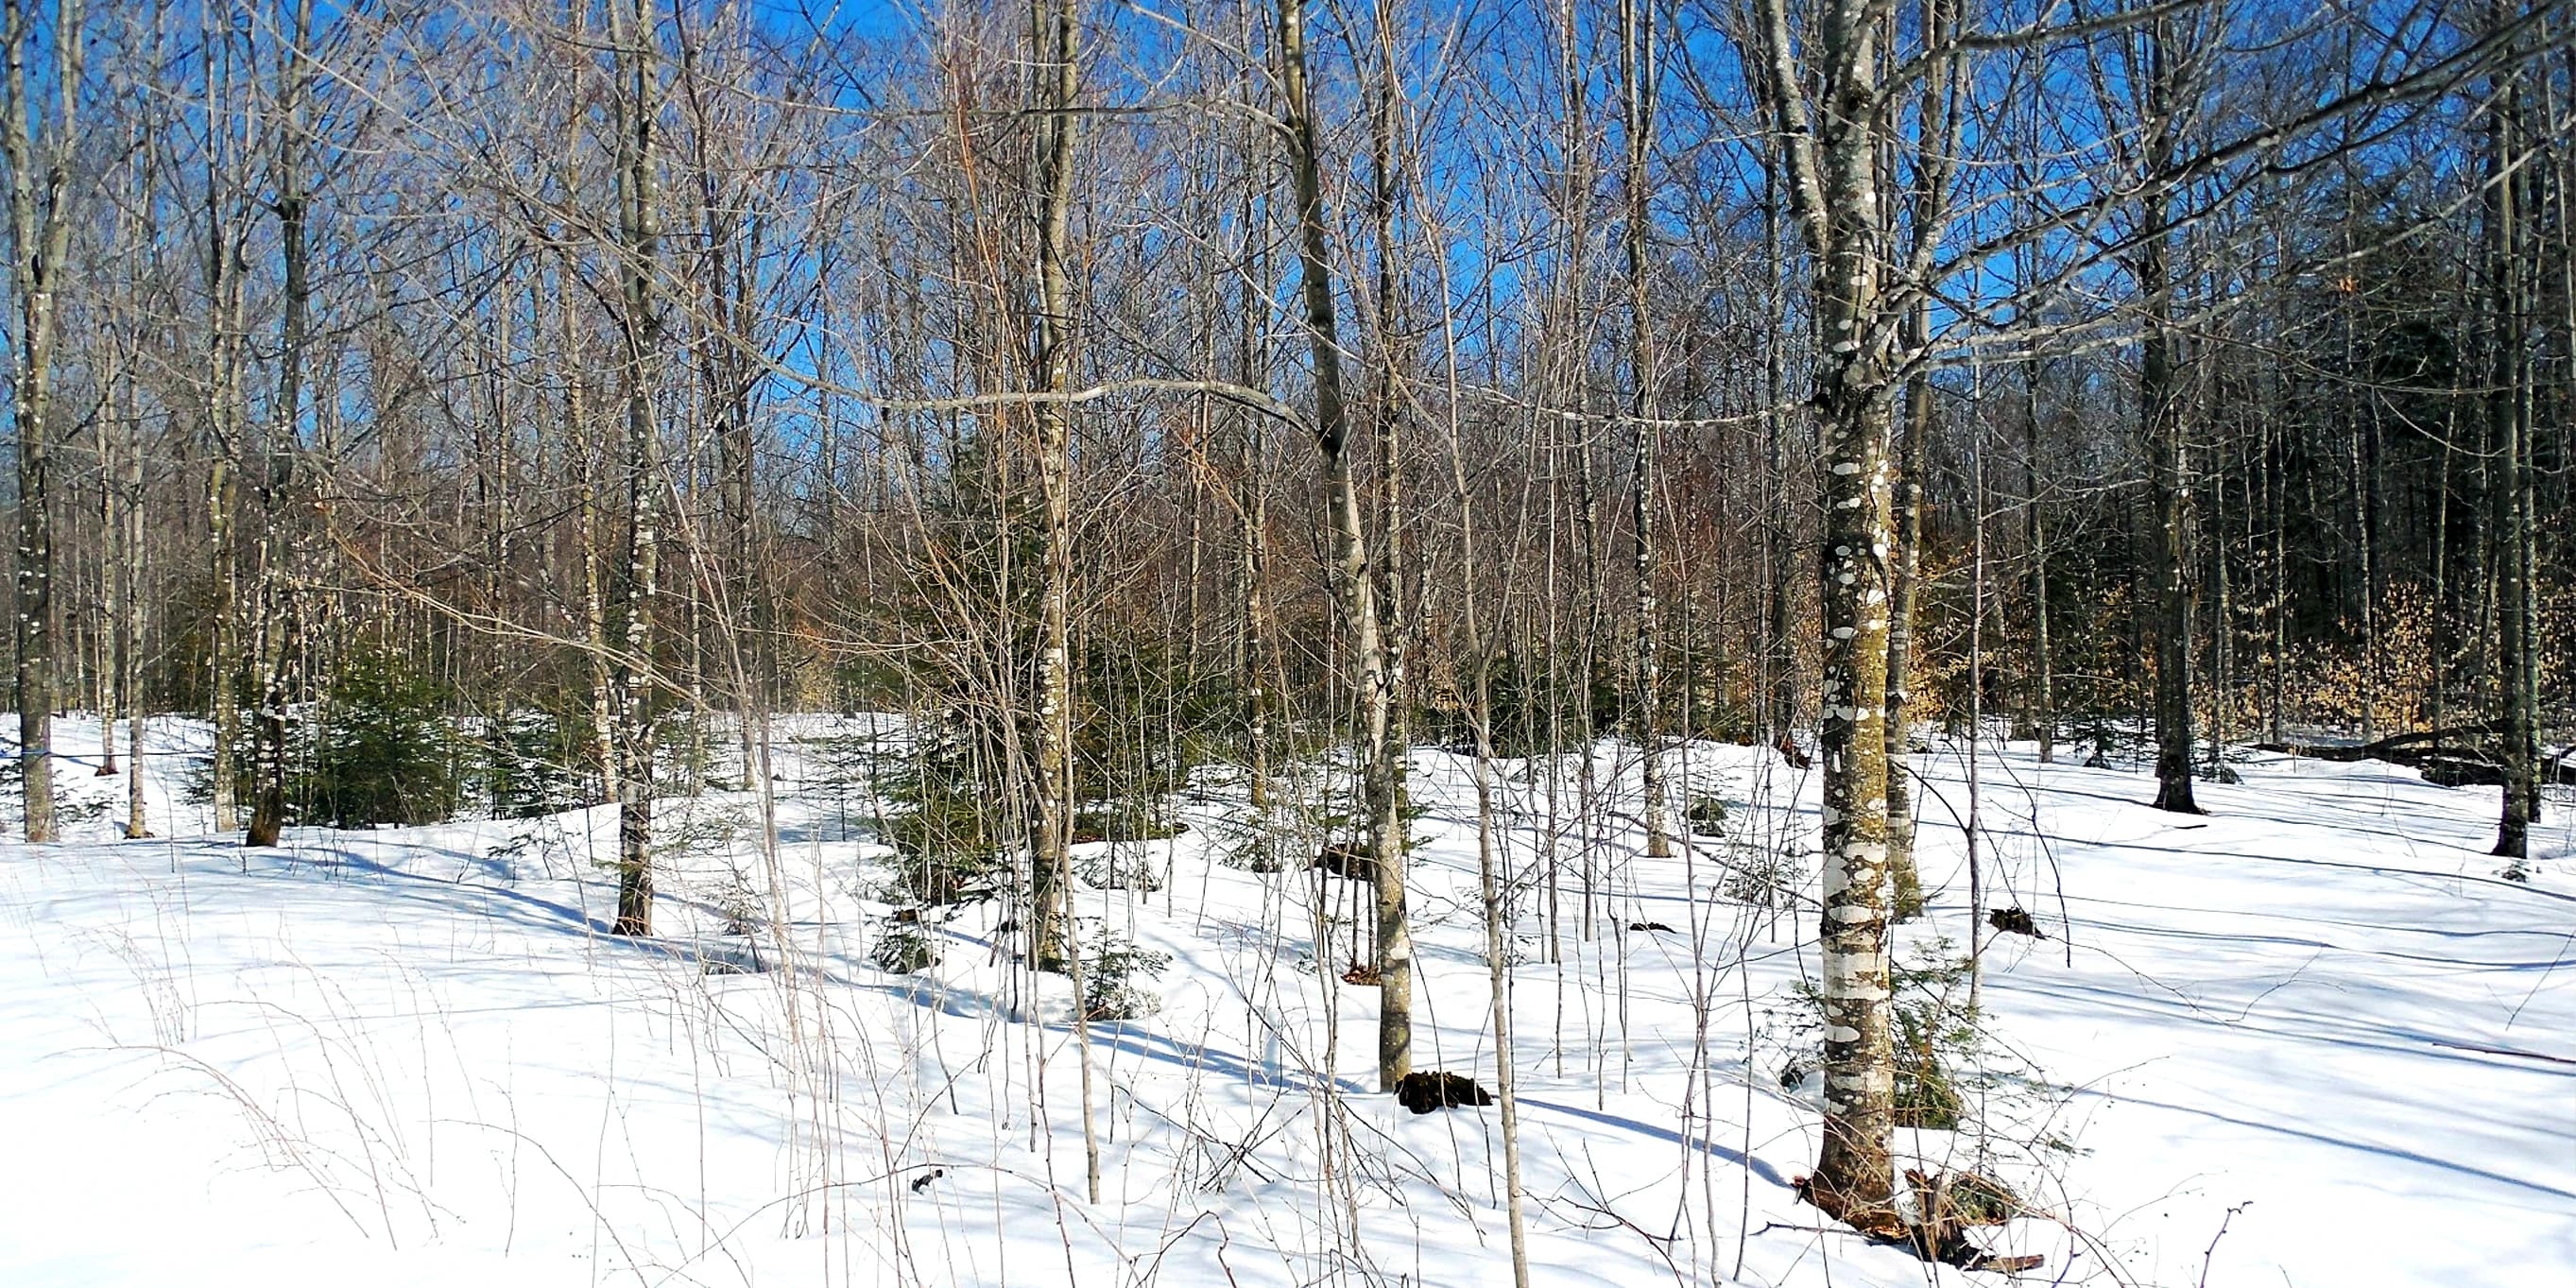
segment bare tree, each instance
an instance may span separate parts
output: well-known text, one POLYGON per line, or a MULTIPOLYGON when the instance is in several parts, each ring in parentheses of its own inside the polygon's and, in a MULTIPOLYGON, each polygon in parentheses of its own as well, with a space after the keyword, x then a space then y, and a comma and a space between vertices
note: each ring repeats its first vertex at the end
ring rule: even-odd
POLYGON ((311 281, 308 96, 313 76, 313 2, 299 0, 279 58, 271 207, 278 221, 282 304, 278 342, 277 387, 260 460, 253 467, 262 526, 253 584, 258 685, 253 718, 253 807, 243 842, 250 846, 275 846, 288 812, 289 711, 292 681, 303 659, 305 596, 298 582, 304 507, 298 497, 304 428, 305 365, 310 337, 311 281))
POLYGON ((1350 449, 1350 427, 1331 265, 1330 224, 1322 187, 1321 133, 1311 95, 1303 0, 1279 0, 1277 39, 1288 163, 1295 202, 1302 301, 1314 383, 1314 434, 1326 481, 1326 523, 1332 534, 1331 571, 1340 616, 1350 638, 1362 708, 1361 758, 1376 891, 1377 969, 1381 1006, 1378 1049, 1380 1086, 1389 1090, 1411 1069, 1412 949, 1406 908, 1404 838, 1398 791, 1402 750, 1391 740, 1395 683, 1370 571, 1371 561, 1350 449))
POLYGON ((1648 304, 1652 195, 1648 172, 1653 146, 1657 46, 1653 5, 1647 0, 1622 0, 1619 6, 1622 74, 1627 138, 1625 251, 1630 313, 1629 359, 1635 455, 1631 523, 1634 552, 1633 576, 1636 690, 1632 730, 1642 761, 1644 849, 1648 857, 1672 856, 1659 725, 1662 639, 1657 624, 1656 569, 1657 456, 1661 434, 1656 403, 1652 310, 1648 304))
POLYGON ((625 411, 624 469, 629 510, 619 596, 622 610, 609 678, 616 719, 620 884, 613 933, 638 936, 652 934, 654 799, 654 689, 660 677, 655 662, 662 479, 659 427, 653 402, 663 356, 660 289, 655 277, 659 238, 655 208, 656 61, 652 10, 645 0, 630 0, 629 6, 609 5, 611 55, 620 83, 612 90, 617 211, 616 246, 622 287, 620 372, 625 411))
POLYGON ((1820 753, 1823 764, 1823 982, 1826 1100, 1823 1147, 1807 1192, 1819 1207, 1865 1230, 1892 1222, 1890 987, 1887 962, 1888 756, 1883 722, 1887 695, 1890 574, 1890 391, 1904 363, 1902 324, 1910 309, 1885 198, 1881 96, 1907 88, 1882 84, 1882 38, 1892 24, 1893 0, 1821 6, 1802 30, 1793 29, 1785 0, 1758 0, 1751 60, 1762 69, 1755 82, 1784 154, 1789 204, 1811 259, 1821 351, 1811 381, 1823 463, 1823 657, 1820 753))
MULTIPOLYGON (((2487 114, 2484 167, 2486 305, 2491 329, 2486 407, 2495 530, 2493 593, 2497 647, 2498 738, 2504 779, 2498 834, 2492 853, 2509 860, 2508 871, 2519 873, 2529 854, 2529 830, 2539 817, 2537 731, 2538 692, 2534 488, 2532 458, 2533 407, 2530 338, 2536 270, 2526 229, 2533 153, 2525 143, 2518 67, 2497 76, 2487 114)), ((2495 8, 2499 19, 2512 11, 2500 3, 2495 8)))
MULTIPOLYGON (((1097 1204, 1101 1194, 1100 1144, 1091 1111, 1093 1093, 1083 951, 1064 911, 1072 883, 1069 853, 1074 809, 1071 665, 1069 625, 1074 566, 1071 502, 1071 408, 1058 397, 1038 404, 1039 478, 1045 542, 1039 646, 1039 842, 1033 864, 1031 964, 1043 967, 1060 960, 1071 975, 1081 1062, 1080 1094, 1088 1197, 1097 1204)), ((1068 264, 1079 81, 1077 0, 1033 7, 1046 114, 1039 131, 1040 224, 1038 241, 1039 295, 1037 334, 1038 388, 1059 397, 1072 390, 1076 308, 1068 264)))
POLYGON ((54 371, 76 188, 70 162, 80 133, 86 34, 81 0, 57 0, 49 30, 29 10, 28 0, 6 0, 0 11, 0 43, 5 43, 6 79, 0 138, 9 172, 10 289, 15 303, 12 382, 18 476, 18 535, 15 579, 15 682, 25 835, 30 843, 54 840, 51 737, 57 627, 53 616, 54 532, 50 495, 52 440, 62 432, 55 422, 54 371), (52 103, 40 105, 35 96, 48 92, 52 103))

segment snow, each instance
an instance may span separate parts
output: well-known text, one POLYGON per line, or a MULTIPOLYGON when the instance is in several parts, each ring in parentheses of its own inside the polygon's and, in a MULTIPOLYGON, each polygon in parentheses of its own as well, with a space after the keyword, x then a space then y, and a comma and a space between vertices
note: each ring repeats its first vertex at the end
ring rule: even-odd
MULTIPOLYGON (((1241 798, 1213 780, 1186 804, 1187 834, 1127 849, 1167 868, 1164 891, 1084 890, 1078 910, 1171 957, 1152 1017, 1091 1027, 1104 1196, 1085 1201, 1077 1051, 1062 979, 1038 993, 993 950, 995 907, 969 908, 941 929, 937 969, 898 977, 869 964, 887 907, 862 800, 820 781, 799 740, 843 725, 810 717, 781 730, 775 861, 750 843, 748 795, 662 803, 696 841, 672 859, 650 944, 609 937, 611 812, 361 833, 294 829, 276 851, 215 837, 180 785, 206 731, 180 720, 151 726, 151 840, 114 840, 124 782, 60 766, 68 812, 113 800, 57 844, 0 850, 0 1284, 695 1284, 1508 1283, 1497 1110, 1409 1114, 1373 1090, 1374 994, 1338 981, 1346 930, 1314 971, 1315 873, 1256 874, 1217 861, 1241 798), (758 948, 724 933, 728 909, 763 924, 758 948)), ((2024 906, 2050 938, 1993 935, 1984 957, 1987 1150, 1966 1134, 1900 1132, 1913 1155, 2002 1175, 2045 1211, 1983 1236, 1997 1249, 2045 1253, 2044 1280, 2182 1285, 2516 1285, 2576 1280, 2576 906, 2565 804, 2552 802, 2533 882, 2496 878, 2493 789, 2440 789, 2397 767, 2254 757, 2200 792, 2206 819, 2156 813, 2141 773, 2055 764, 1988 743, 1980 756, 1980 864, 1991 904, 2024 906)), ((1765 749, 1700 744, 1669 761, 1676 815, 1698 794, 1729 800, 1727 833, 1648 861, 1632 831, 1565 837, 1558 873, 1562 964, 1548 961, 1538 844, 1551 816, 1532 764, 1501 764, 1502 858, 1516 877, 1514 1020, 1534 1284, 1900 1285, 1981 1280, 1831 1231, 1789 1189, 1815 1156, 1817 1077, 1783 1090, 1813 975, 1816 783, 1765 749), (1761 884, 1733 871, 1787 850, 1800 897, 1774 912, 1731 898, 1761 884), (1584 941, 1581 886, 1587 866, 1603 889, 1584 941)), ((1417 1065, 1493 1079, 1470 763, 1430 750, 1414 758, 1417 1065)), ((1918 755, 1929 917, 1905 926, 1900 964, 1935 936, 1967 942, 1965 744, 1918 755)), ((1596 763, 1610 818, 1634 818, 1635 754, 1606 746, 1596 763)), ((62 720, 56 746, 95 747, 96 721, 62 720)), ((1362 907, 1351 882, 1324 880, 1328 909, 1362 907)))

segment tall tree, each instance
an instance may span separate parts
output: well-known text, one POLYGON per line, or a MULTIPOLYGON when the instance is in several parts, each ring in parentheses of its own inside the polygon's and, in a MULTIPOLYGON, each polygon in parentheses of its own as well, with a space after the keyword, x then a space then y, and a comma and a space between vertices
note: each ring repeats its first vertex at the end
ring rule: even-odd
POLYGON ((1756 0, 1756 84, 1785 156, 1791 210, 1809 251, 1820 350, 1810 382, 1822 457, 1822 683, 1821 714, 1823 894, 1822 919, 1825 1104, 1824 1140, 1808 1192, 1819 1207, 1861 1228, 1885 1227, 1893 1220, 1891 1014, 1887 959, 1888 765, 1883 720, 1887 693, 1891 531, 1889 456, 1891 388, 1903 363, 1901 324, 1907 313, 1901 265, 1891 265, 1892 232, 1885 190, 1881 40, 1892 25, 1893 0, 1827 4, 1811 12, 1803 30, 1793 29, 1785 0, 1756 0))
POLYGON ((1093 1092, 1084 959, 1062 905, 1069 901, 1072 880, 1069 853, 1074 808, 1070 612, 1074 573, 1071 513, 1071 408, 1062 398, 1072 390, 1077 307, 1069 268, 1079 81, 1077 0, 1055 0, 1035 7, 1045 117, 1040 127, 1037 356, 1039 388, 1051 397, 1038 403, 1039 475, 1045 544, 1039 648, 1040 788, 1033 907, 1032 964, 1046 966, 1050 950, 1061 956, 1073 980, 1080 1063, 1080 1088, 1088 1199, 1101 1200, 1101 1150, 1091 1110, 1093 1092))
MULTIPOLYGON (((2528 857, 2530 828, 2539 818, 2537 731, 2538 671, 2536 652, 2534 483, 2532 474, 2533 376, 2530 335, 2535 264, 2525 219, 2534 155, 2524 141, 2519 67, 2498 75, 2487 108, 2484 172, 2486 306, 2489 320, 2489 374, 2486 402, 2495 539, 2493 595, 2497 648, 2498 743, 2504 778, 2498 834, 2492 853, 2509 860, 2508 871, 2519 873, 2528 857)), ((2499 2, 2499 19, 2512 11, 2499 2)))
POLYGON ((653 9, 646 0, 608 5, 611 60, 620 83, 611 90, 616 196, 616 246, 620 284, 620 372, 625 412, 623 458, 629 510, 619 595, 622 609, 610 673, 616 720, 619 888, 613 933, 637 936, 652 934, 653 877, 655 652, 663 480, 654 396, 665 354, 656 275, 659 238, 655 205, 656 66, 653 9))
MULTIPOLYGON (((1903 344, 1915 361, 1904 382, 1904 439, 1897 465, 1892 516, 1893 534, 1884 737, 1888 760, 1887 805, 1892 912, 1899 920, 1917 914, 1923 901, 1914 856, 1914 817, 1907 771, 1910 738, 1907 725, 1921 561, 1923 492, 1934 420, 1930 371, 1923 361, 1930 345, 1932 299, 1926 290, 1907 309, 1903 344)), ((1939 65, 1951 74, 1934 79, 1917 102, 1917 145, 1903 152, 1912 169, 1905 188, 1909 262, 1927 263, 1940 235, 1963 128, 1961 66, 1954 58, 1939 65)), ((1927 47, 1947 46, 1957 35, 1957 0, 1921 0, 1918 19, 1927 47)))
POLYGON ((49 28, 30 13, 28 0, 7 0, 0 4, 0 43, 5 43, 5 103, 0 103, 0 143, 9 171, 10 287, 15 307, 12 420, 17 441, 18 537, 14 583, 15 683, 25 837, 30 843, 54 840, 51 735, 57 629, 53 612, 54 530, 50 493, 52 441, 61 431, 55 422, 55 372, 76 185, 71 164, 79 136, 87 37, 82 0, 57 0, 49 28))
POLYGON ((2144 184, 2134 266, 2143 314, 2138 389, 2139 417, 2147 455, 2155 627, 2156 808, 2177 813, 2200 813, 2193 791, 2196 740, 2192 677, 2194 644, 2190 510, 2189 432, 2174 303, 2179 281, 2171 260, 2178 233, 2172 211, 2186 128, 2179 96, 2184 56, 2175 46, 2174 20, 2160 17, 2141 26, 2127 70, 2129 83, 2139 86, 2144 184))
POLYGON ((1627 141, 1625 254, 1629 291, 1630 408, 1635 451, 1631 510, 1636 680, 1632 729, 1642 762, 1643 820, 1647 857, 1671 856, 1663 759, 1659 733, 1662 640, 1658 628, 1656 522, 1660 428, 1657 421, 1650 276, 1652 192, 1649 176, 1654 134, 1656 55, 1656 32, 1652 0, 1620 0, 1621 67, 1627 141))
POLYGON ((290 688, 303 652, 305 597, 299 582, 303 509, 297 497, 304 431, 305 367, 310 336, 311 278, 308 97, 314 67, 313 0, 300 0, 278 56, 271 208, 276 216, 282 285, 275 396, 254 476, 262 524, 255 573, 257 691, 253 716, 253 807, 243 842, 251 846, 276 846, 288 810, 290 688))
POLYGON ((1326 523, 1331 532, 1330 575, 1342 625, 1349 635, 1362 711, 1363 801, 1370 826, 1376 900, 1378 986, 1380 995, 1378 1061, 1381 1089, 1391 1090, 1411 1069, 1412 951, 1406 905, 1404 840, 1399 795, 1401 749, 1391 740, 1394 683, 1374 589, 1362 508, 1353 467, 1330 246, 1330 222, 1324 199, 1321 130, 1313 107, 1304 19, 1305 0, 1279 0, 1277 41, 1287 157, 1296 210, 1300 288, 1314 390, 1313 431, 1326 482, 1326 523))
POLYGON ((1051 396, 1036 403, 1038 476, 1044 540, 1038 649, 1039 792, 1038 839, 1033 867, 1032 962, 1048 970, 1062 967, 1066 952, 1062 905, 1070 880, 1068 855, 1072 826, 1072 700, 1069 625, 1073 562, 1070 499, 1071 408, 1061 397, 1072 390, 1075 348, 1074 303, 1068 260, 1074 175, 1073 160, 1079 75, 1075 44, 1078 24, 1072 0, 1052 0, 1038 11, 1044 116, 1038 132, 1039 230, 1035 376, 1039 390, 1051 396))

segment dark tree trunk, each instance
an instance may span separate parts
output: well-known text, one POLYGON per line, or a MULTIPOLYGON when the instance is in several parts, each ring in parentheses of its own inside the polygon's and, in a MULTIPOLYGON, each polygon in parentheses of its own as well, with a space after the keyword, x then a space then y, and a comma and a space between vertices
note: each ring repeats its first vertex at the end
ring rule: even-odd
MULTIPOLYGON (((2180 813, 2202 813, 2194 797, 2193 618, 2188 439, 2178 360, 2179 337, 2173 324, 2174 278, 2168 261, 2172 236, 2167 196, 2158 191, 2147 196, 2136 277, 2147 310, 2140 366, 2140 412, 2149 464, 2155 630, 2154 714, 2157 733, 2157 808, 2180 813)), ((2148 42, 2147 82, 2142 106, 2157 182, 2172 164, 2177 124, 2173 115, 2174 68, 2159 31, 2148 42)))
POLYGON ((2513 872, 2528 858, 2528 833, 2539 816, 2536 732, 2537 678, 2534 632, 2534 494, 2531 465, 2532 391, 2528 339, 2531 267, 2524 232, 2524 203, 2529 181, 2521 165, 2517 91, 2508 84, 2490 109, 2487 153, 2487 263, 2492 328, 2488 401, 2496 539, 2494 586, 2498 668, 2499 754, 2505 777, 2498 834, 2492 853, 2510 859, 2513 872))

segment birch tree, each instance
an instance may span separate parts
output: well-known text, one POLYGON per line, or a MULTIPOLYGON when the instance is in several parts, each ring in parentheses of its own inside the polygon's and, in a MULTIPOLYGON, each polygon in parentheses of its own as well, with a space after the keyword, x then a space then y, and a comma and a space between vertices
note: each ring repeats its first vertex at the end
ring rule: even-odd
POLYGON ((0 44, 5 44, 5 102, 0 102, 0 140, 9 174, 10 287, 13 303, 12 423, 16 437, 18 537, 14 575, 15 701, 17 709, 25 839, 32 843, 54 840, 51 741, 57 635, 51 582, 55 573, 51 447, 63 430, 56 424, 55 369, 77 186, 71 165, 80 130, 85 56, 88 45, 82 0, 57 0, 49 26, 31 12, 29 0, 0 2, 0 44))
POLYGON ((1883 722, 1887 693, 1890 572, 1890 391, 1904 363, 1901 327, 1908 303, 1901 265, 1891 264, 1892 231, 1884 191, 1882 40, 1892 25, 1894 0, 1853 0, 1821 6, 1794 30, 1785 0, 1757 0, 1750 62, 1761 68, 1755 82, 1785 162, 1789 208, 1810 256, 1821 350, 1808 385, 1820 436, 1823 519, 1822 668, 1819 749, 1822 765, 1822 914, 1825 1110, 1823 1145, 1807 1193, 1820 1208, 1860 1228, 1885 1227, 1893 1218, 1891 1016, 1887 960, 1888 760, 1883 722))
POLYGON ((609 5, 611 63, 619 83, 611 89, 616 205, 616 259, 620 284, 620 376, 624 407, 623 471, 626 477, 628 509, 615 649, 609 679, 615 713, 618 804, 618 894, 613 933, 636 936, 652 934, 655 727, 653 717, 662 493, 660 436, 653 399, 664 354, 656 268, 659 240, 655 202, 656 68, 653 9, 644 0, 609 5))

